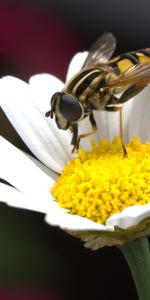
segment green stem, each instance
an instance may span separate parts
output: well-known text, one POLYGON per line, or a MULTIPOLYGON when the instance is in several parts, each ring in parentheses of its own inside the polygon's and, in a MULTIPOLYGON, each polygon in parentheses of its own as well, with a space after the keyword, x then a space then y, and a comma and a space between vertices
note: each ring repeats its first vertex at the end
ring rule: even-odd
POLYGON ((147 238, 143 238, 128 244, 126 244, 120 247, 121 250, 128 263, 130 270, 132 274, 137 291, 140 300, 150 300, 150 255, 149 246, 147 238))

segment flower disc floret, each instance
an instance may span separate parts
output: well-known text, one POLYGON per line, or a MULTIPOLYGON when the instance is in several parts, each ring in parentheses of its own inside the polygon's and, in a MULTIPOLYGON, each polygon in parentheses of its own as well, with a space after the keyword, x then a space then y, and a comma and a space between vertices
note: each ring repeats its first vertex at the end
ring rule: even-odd
POLYGON ((97 145, 93 140, 91 144, 91 151, 86 152, 82 149, 78 149, 78 156, 68 163, 57 181, 51 191, 55 199, 59 202, 61 207, 66 208, 73 214, 88 218, 98 223, 104 224, 109 217, 116 213, 120 212, 127 207, 140 204, 144 205, 150 201, 150 143, 142 144, 140 140, 133 138, 131 139, 130 144, 126 145, 126 148, 128 155, 124 157, 120 138, 116 137, 111 144, 108 140, 101 140, 97 145))

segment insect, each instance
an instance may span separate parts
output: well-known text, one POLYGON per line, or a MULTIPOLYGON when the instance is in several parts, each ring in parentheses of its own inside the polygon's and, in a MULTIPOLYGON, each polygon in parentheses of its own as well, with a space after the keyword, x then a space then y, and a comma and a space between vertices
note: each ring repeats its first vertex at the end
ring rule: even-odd
POLYGON ((84 138, 95 133, 97 129, 96 122, 94 118, 93 111, 120 111, 120 138, 121 138, 124 155, 127 154, 123 139, 122 112, 122 104, 141 92, 150 81, 150 48, 129 52, 113 58, 111 59, 112 56, 116 47, 116 39, 112 33, 105 33, 99 37, 89 50, 89 53, 80 71, 66 83, 63 90, 54 94, 51 99, 51 110, 45 113, 46 117, 54 118, 59 129, 67 130, 68 128, 73 132, 71 144, 73 145, 73 151, 78 148, 81 138, 84 138), (88 116, 91 124, 92 130, 78 136, 78 123, 88 116))

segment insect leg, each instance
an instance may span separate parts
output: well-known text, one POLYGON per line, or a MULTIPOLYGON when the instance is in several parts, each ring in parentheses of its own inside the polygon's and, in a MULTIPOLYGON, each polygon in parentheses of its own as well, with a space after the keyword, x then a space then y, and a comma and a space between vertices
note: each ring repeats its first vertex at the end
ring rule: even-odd
POLYGON ((120 127, 120 137, 121 141, 124 154, 124 156, 127 156, 127 150, 126 150, 123 138, 123 127, 122 112, 122 107, 112 106, 108 107, 110 106, 107 106, 106 105, 105 110, 110 112, 111 111, 115 111, 113 112, 118 111, 119 111, 119 115, 120 121, 119 119, 120 127))
POLYGON ((76 144, 74 144, 74 147, 73 152, 74 150, 79 148, 79 145, 81 138, 84 138, 94 134, 96 132, 97 128, 96 122, 94 118, 92 111, 89 116, 89 120, 91 124, 92 128, 92 131, 90 132, 88 132, 84 134, 79 135, 77 138, 76 144))
POLYGON ((72 150, 73 153, 74 151, 77 147, 78 133, 78 124, 76 123, 74 124, 72 124, 70 128, 70 129, 73 133, 72 140, 71 141, 71 145, 73 145, 74 146, 72 150))

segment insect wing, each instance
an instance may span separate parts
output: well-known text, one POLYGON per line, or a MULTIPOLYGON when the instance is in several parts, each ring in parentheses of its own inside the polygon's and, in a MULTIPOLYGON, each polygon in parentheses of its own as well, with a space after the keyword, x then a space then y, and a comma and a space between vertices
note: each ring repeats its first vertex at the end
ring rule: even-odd
POLYGON ((111 81, 106 84, 106 88, 113 88, 122 87, 128 85, 134 85, 139 88, 141 87, 141 88, 148 84, 150 81, 150 63, 144 63, 146 64, 136 65, 128 70, 124 73, 117 77, 116 79, 111 81))
POLYGON ((104 33, 103 35, 99 37, 91 47, 89 51, 89 54, 86 59, 82 68, 84 67, 97 65, 106 63, 111 57, 113 54, 116 47, 116 39, 112 33, 104 33))

